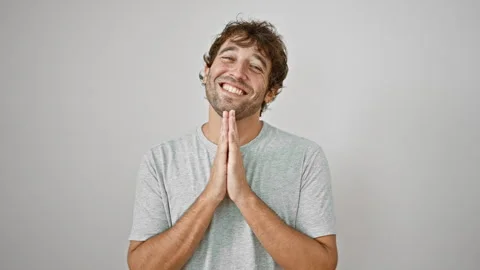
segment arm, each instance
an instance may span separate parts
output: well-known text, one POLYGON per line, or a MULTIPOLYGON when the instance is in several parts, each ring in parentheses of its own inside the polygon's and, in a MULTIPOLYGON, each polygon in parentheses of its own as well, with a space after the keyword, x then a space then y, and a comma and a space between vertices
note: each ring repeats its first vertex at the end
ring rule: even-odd
POLYGON ((134 224, 131 239, 142 239, 159 231, 160 233, 143 241, 131 241, 127 261, 131 270, 150 269, 180 269, 190 258, 201 241, 213 217, 215 210, 226 195, 227 152, 228 148, 227 135, 228 130, 227 119, 223 118, 217 151, 208 183, 204 190, 196 200, 175 224, 169 228, 166 219, 167 214, 162 209, 161 194, 157 191, 159 175, 148 160, 143 163, 140 171, 135 206, 134 224))
POLYGON ((285 269, 311 269, 332 270, 336 268, 338 257, 336 243, 336 236, 333 229, 333 203, 328 163, 324 157, 323 152, 319 147, 307 154, 302 176, 302 182, 296 224, 297 231, 283 222, 250 188, 246 179, 242 158, 239 148, 239 140, 234 111, 229 122, 229 141, 227 189, 229 196, 237 206, 252 230, 262 245, 277 263, 285 269), (314 239, 308 235, 326 235, 314 239))
POLYGON ((210 199, 202 193, 197 199, 173 227, 145 241, 131 241, 128 253, 128 264, 131 270, 144 269, 180 269, 193 254, 203 237, 210 223, 218 203, 210 199))
POLYGON ((236 203, 242 214, 253 231, 263 246, 277 263, 285 269, 313 269, 332 270, 336 268, 338 257, 336 243, 336 236, 332 235, 321 237, 314 239, 292 228, 286 224, 259 198, 252 192, 240 199, 236 203))

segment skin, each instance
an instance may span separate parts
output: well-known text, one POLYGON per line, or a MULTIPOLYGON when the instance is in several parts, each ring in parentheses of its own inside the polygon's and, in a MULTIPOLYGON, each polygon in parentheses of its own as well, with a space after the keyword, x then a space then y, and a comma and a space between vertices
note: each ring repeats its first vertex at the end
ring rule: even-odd
POLYGON ((253 47, 243 48, 237 45, 231 40, 227 40, 220 48, 218 53, 210 68, 205 67, 205 73, 206 95, 210 103, 209 116, 209 120, 203 127, 203 131, 207 138, 217 144, 223 111, 235 110, 238 128, 241 135, 240 142, 243 145, 257 136, 262 127, 261 121, 259 120, 261 105, 264 100, 269 103, 273 98, 278 89, 271 89, 267 92, 268 79, 271 68, 271 64, 267 57, 259 52, 253 47), (223 81, 243 89, 248 94, 241 96, 237 96, 221 89, 220 85, 223 81))
POLYGON ((277 263, 285 269, 316 269, 331 270, 336 268, 338 257, 335 235, 331 235, 320 237, 313 239, 287 225, 253 192, 248 184, 245 174, 240 148, 240 138, 236 124, 235 112, 231 111, 229 115, 228 157, 227 168, 227 192, 232 201, 236 204, 240 211, 260 242, 277 263))
POLYGON ((277 89, 267 89, 268 77, 271 67, 270 60, 253 47, 242 48, 229 40, 223 44, 210 68, 205 67, 205 81, 207 97, 210 103, 208 122, 201 127, 205 135, 211 141, 217 144, 217 152, 211 171, 209 182, 199 197, 172 228, 145 241, 131 241, 128 253, 128 262, 131 269, 180 269, 194 253, 204 235, 216 208, 223 199, 230 199, 235 203, 260 242, 276 262, 285 269, 313 269, 332 270, 336 268, 338 257, 335 235, 329 235, 313 239, 285 224, 251 189, 247 181, 240 148, 257 136, 263 126, 259 118, 262 101, 270 102, 277 89), (227 92, 220 86, 226 82, 244 90, 247 94, 240 96, 227 92))

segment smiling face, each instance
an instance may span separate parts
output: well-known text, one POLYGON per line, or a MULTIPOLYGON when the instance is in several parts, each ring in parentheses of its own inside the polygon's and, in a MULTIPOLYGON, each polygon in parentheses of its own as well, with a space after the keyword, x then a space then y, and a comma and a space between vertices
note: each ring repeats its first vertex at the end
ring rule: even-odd
POLYGON ((264 55, 256 49, 255 45, 246 47, 237 45, 234 39, 228 39, 220 48, 210 68, 205 67, 205 77, 206 95, 209 102, 213 109, 221 116, 223 111, 235 110, 236 114, 236 119, 239 120, 260 113, 262 102, 270 98, 266 95, 269 75, 271 67, 270 60, 264 55))

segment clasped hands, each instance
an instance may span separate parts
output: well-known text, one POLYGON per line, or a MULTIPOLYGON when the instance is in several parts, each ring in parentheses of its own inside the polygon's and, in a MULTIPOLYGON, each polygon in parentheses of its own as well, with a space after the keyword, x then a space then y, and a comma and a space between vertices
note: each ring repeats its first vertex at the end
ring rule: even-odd
POLYGON ((211 170, 210 178, 205 190, 209 198, 213 198, 216 202, 220 202, 227 196, 236 203, 244 198, 252 192, 246 178, 245 169, 243 163, 242 155, 240 149, 239 137, 236 122, 235 111, 223 111, 222 120, 216 155, 211 170))

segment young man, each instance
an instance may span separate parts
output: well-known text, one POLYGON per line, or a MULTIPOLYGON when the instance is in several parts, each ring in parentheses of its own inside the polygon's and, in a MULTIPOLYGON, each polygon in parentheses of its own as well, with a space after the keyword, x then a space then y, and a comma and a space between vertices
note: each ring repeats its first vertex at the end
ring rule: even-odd
POLYGON ((337 264, 336 234, 330 173, 327 160, 320 146, 312 141, 283 131, 260 119, 261 114, 279 93, 288 72, 286 49, 274 26, 267 22, 251 21, 236 21, 228 24, 212 45, 205 57, 204 74, 200 76, 210 105, 208 122, 199 126, 191 133, 174 140, 167 141, 153 147, 145 155, 138 174, 133 222, 128 253, 128 264, 131 269, 314 269, 334 270, 337 264))

